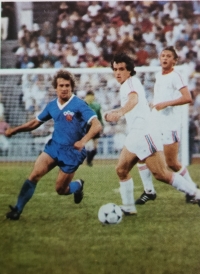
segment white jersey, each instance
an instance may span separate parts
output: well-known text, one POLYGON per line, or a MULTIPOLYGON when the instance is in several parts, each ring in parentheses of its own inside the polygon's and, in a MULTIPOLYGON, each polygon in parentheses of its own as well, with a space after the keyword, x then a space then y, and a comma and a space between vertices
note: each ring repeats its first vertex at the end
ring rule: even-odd
POLYGON ((128 99, 128 95, 133 92, 137 93, 138 97, 138 102, 136 106, 131 110, 125 114, 126 124, 127 122, 128 132, 129 132, 133 129, 141 129, 143 130, 147 128, 148 123, 150 115, 150 109, 146 98, 144 89, 141 83, 137 77, 135 76, 134 76, 129 78, 121 85, 120 90, 120 95, 121 105, 122 107, 127 103, 128 99))
MULTIPOLYGON (((162 74, 162 72, 158 72, 156 75, 156 79, 154 87, 154 97, 153 104, 155 105, 159 103, 173 100, 177 99, 181 96, 181 92, 179 90, 187 85, 184 80, 180 73, 175 70, 173 70, 173 71, 167 74, 162 74)), ((156 119, 156 121, 161 129, 164 128, 171 131, 175 130, 180 127, 181 123, 181 106, 169 106, 162 110, 157 111, 154 107, 153 112, 154 116, 156 119)))
POLYGON ((136 155, 141 160, 158 151, 164 150, 161 141, 160 136, 157 131, 152 128, 151 112, 146 98, 144 89, 141 83, 137 77, 134 76, 127 79, 121 86, 120 90, 121 106, 124 106, 128 100, 128 95, 132 92, 137 93, 138 97, 138 103, 134 107, 134 108, 125 114, 126 121, 128 128, 128 134, 126 137, 124 144, 128 151, 136 155))

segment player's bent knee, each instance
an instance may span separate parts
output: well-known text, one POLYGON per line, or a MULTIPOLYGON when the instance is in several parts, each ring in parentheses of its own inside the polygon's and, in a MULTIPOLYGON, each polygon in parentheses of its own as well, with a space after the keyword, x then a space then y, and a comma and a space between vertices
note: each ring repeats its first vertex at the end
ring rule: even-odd
POLYGON ((180 170, 182 166, 181 167, 181 163, 177 160, 179 159, 177 159, 173 157, 174 158, 168 157, 166 159, 167 166, 172 170, 176 172, 180 170))
POLYGON ((116 172, 118 176, 121 180, 125 179, 127 177, 127 173, 129 173, 124 169, 120 167, 116 167, 116 172))
POLYGON ((178 172, 181 168, 182 167, 181 164, 177 163, 170 163, 169 162, 168 167, 175 172, 178 172))

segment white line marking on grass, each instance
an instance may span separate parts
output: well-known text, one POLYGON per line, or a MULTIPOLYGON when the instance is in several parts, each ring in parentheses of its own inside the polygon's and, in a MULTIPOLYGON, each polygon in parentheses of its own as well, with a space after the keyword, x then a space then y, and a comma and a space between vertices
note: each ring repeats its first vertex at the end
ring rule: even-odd
POLYGON ((55 192, 47 193, 49 192, 45 192, 43 193, 38 193, 34 195, 43 196, 54 195, 54 196, 59 194, 55 192))
POLYGON ((116 188, 118 189, 114 189, 112 190, 116 193, 119 193, 120 192, 120 188, 116 188))

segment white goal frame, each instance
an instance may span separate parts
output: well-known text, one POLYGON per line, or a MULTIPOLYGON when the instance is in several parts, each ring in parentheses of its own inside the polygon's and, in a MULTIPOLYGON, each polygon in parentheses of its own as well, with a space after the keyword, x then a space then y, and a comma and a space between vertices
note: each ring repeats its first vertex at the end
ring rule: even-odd
MULTIPOLYGON (((189 144, 188 146, 189 140, 188 136, 189 132, 188 130, 189 124, 189 119, 188 106, 187 104, 182 106, 182 123, 181 138, 180 153, 179 151, 180 156, 180 160, 182 164, 187 166, 189 163, 189 144)), ((1 69, 0 72, 0 77, 4 75, 15 75, 36 74, 47 74, 54 75, 57 70, 58 72, 58 69, 53 69, 55 68, 46 69, 38 68, 36 69, 1 69)), ((112 69, 110 68, 64 68, 66 69, 75 75, 84 73, 91 74, 95 73, 102 74, 112 73, 112 69)), ((158 67, 142 66, 144 67, 136 67, 135 69, 137 73, 146 73, 150 72, 155 73, 157 72, 162 68, 158 67)), ((180 75, 184 75, 184 78, 188 80, 186 68, 183 64, 182 66, 176 66, 176 69, 182 74, 180 75)), ((102 155, 98 157, 98 155, 97 154, 96 158, 100 158, 105 157, 105 155, 102 155)), ((109 155, 107 155, 106 159, 112 158, 114 157, 109 157, 109 155)), ((113 156, 116 158, 119 156, 117 155, 113 156)), ((1 81, 0 83, 0 88, 1 86, 1 81)))

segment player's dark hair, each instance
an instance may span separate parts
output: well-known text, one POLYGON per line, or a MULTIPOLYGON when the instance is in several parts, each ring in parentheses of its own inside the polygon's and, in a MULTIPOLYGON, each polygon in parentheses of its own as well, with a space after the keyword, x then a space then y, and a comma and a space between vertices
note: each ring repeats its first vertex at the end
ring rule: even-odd
POLYGON ((135 66, 133 60, 125 53, 119 53, 114 56, 112 61, 111 62, 111 68, 114 69, 113 65, 115 61, 115 63, 120 63, 124 62, 126 64, 126 68, 129 72, 130 70, 130 75, 132 76, 136 74, 136 71, 134 70, 135 66))
POLYGON ((94 95, 94 92, 90 90, 89 90, 86 95, 94 95))
POLYGON ((52 81, 52 84, 55 89, 57 88, 57 80, 58 78, 62 78, 66 80, 69 80, 71 84, 72 88, 72 90, 74 90, 75 84, 75 79, 73 75, 69 72, 65 70, 59 70, 54 77, 52 81))
POLYGON ((169 46, 165 48, 161 51, 167 50, 172 52, 174 56, 174 59, 177 60, 178 60, 179 57, 175 50, 173 46, 169 46))

